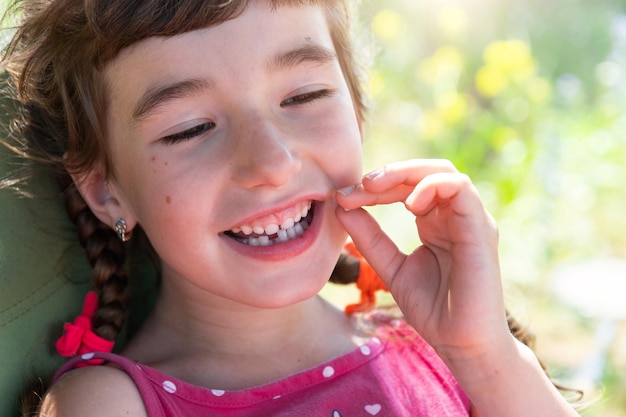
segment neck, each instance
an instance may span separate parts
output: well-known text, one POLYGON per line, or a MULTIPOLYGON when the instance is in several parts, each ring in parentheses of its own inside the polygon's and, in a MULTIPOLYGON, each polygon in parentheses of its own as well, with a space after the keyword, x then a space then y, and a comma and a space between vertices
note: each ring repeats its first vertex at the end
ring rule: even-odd
POLYGON ((158 302, 155 317, 161 327, 184 342, 185 348, 193 352, 188 353, 209 354, 250 355, 252 350, 261 356, 266 350, 275 352, 276 344, 283 345, 291 340, 302 340, 302 336, 319 331, 319 323, 313 318, 329 315, 331 307, 317 296, 292 305, 276 309, 262 309, 229 302, 217 302, 213 299, 208 302, 202 297, 183 300, 179 299, 173 300, 165 296, 158 302), (255 346, 254 350, 250 346, 251 342, 255 346))
POLYGON ((217 386, 224 389, 238 389, 271 381, 308 368, 348 352, 360 342, 351 322, 344 314, 317 296, 282 308, 264 309, 234 303, 197 290, 183 293, 172 291, 164 281, 160 297, 150 318, 125 352, 125 355, 192 383, 208 386, 217 386), (249 371, 256 367, 255 373, 249 371))

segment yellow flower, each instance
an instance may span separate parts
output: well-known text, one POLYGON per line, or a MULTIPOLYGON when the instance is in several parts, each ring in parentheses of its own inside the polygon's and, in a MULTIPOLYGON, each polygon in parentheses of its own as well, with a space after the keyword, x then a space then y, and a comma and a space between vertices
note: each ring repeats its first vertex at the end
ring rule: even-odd
POLYGON ((374 34, 381 39, 390 41, 397 40, 403 33, 406 27, 406 22, 404 17, 394 10, 387 9, 383 9, 374 16, 372 20, 372 29, 374 34))
POLYGON ((506 89, 509 84, 509 80, 506 74, 502 70, 497 67, 491 66, 484 66, 478 70, 475 79, 476 87, 479 93, 486 97, 492 98, 496 96, 506 89))
POLYGON ((536 63, 531 53, 530 48, 526 43, 520 40, 506 40, 502 41, 495 41, 488 45, 485 50, 483 56, 486 65, 495 67, 516 81, 521 81, 527 78, 536 71, 536 63))
POLYGON ((549 95, 548 87, 537 78, 529 81, 536 72, 536 62, 527 43, 520 40, 504 40, 491 42, 485 49, 483 55, 485 65, 476 73, 475 82, 478 90, 484 97, 494 97, 503 92, 512 83, 520 85, 528 82, 527 88, 532 88, 533 100, 539 101, 549 95))

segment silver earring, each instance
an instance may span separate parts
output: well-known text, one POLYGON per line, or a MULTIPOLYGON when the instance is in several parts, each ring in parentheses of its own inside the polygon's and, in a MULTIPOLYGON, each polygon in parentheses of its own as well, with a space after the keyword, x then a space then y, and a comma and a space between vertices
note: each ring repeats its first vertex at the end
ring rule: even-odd
POLYGON ((123 219, 119 219, 115 224, 114 228, 117 235, 119 239, 123 242, 127 242, 131 237, 132 232, 127 231, 127 227, 126 223, 123 219))

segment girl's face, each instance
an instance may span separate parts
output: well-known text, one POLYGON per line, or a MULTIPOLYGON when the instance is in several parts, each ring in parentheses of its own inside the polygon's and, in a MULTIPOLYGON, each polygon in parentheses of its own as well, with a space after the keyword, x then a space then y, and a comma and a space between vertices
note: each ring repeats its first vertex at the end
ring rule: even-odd
POLYGON ((237 18, 217 26, 168 38, 149 38, 126 49, 103 71, 109 90, 108 134, 114 177, 105 185, 118 204, 116 215, 122 215, 130 225, 140 223, 161 259, 165 284, 203 290, 221 299, 263 308, 284 306, 312 296, 323 286, 333 268, 346 236, 335 216, 334 190, 359 182, 361 170, 361 138, 350 94, 339 65, 323 12, 319 7, 281 7, 273 9, 263 1, 255 1, 237 18))

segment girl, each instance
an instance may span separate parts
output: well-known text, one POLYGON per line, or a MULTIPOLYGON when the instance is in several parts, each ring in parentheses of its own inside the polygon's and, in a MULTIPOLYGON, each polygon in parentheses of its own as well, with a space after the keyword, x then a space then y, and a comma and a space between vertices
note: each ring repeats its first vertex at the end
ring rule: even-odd
POLYGON ((57 345, 62 354, 80 353, 58 373, 40 408, 43 416, 305 415, 328 416, 372 415, 399 416, 576 416, 551 383, 530 350, 515 340, 507 327, 498 264, 496 227, 469 179, 445 161, 415 160, 394 164, 361 177, 360 147, 364 105, 349 35, 347 0, 254 0, 250 1, 162 0, 49 0, 23 3, 22 22, 4 56, 24 109, 27 146, 45 151, 45 158, 59 167, 65 186, 69 210, 92 262, 98 301, 88 296, 83 313, 57 345), (331 274, 346 239, 346 232, 388 287, 406 318, 402 321, 366 316, 371 332, 316 296, 331 274), (163 282, 154 311, 120 356, 106 353, 121 326, 128 298, 120 244, 106 239, 113 233, 125 242, 140 227, 157 255, 163 282), (409 255, 402 254, 361 206, 402 202, 414 215, 422 245, 409 255), (104 360, 108 365, 70 369, 104 360))

